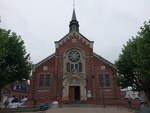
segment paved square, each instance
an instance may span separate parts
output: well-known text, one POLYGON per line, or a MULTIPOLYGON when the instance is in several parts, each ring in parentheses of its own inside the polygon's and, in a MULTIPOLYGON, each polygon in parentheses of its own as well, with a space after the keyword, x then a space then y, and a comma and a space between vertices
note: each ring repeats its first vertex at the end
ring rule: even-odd
POLYGON ((48 110, 45 112, 38 112, 41 113, 135 113, 135 111, 132 111, 126 108, 118 107, 105 107, 107 108, 99 107, 66 107, 62 108, 52 108, 48 110))
POLYGON ((128 109, 124 107, 109 106, 107 107, 103 108, 105 107, 70 107, 56 108, 50 108, 50 109, 46 111, 32 112, 21 112, 24 113, 136 113, 136 112, 130 109, 128 109))

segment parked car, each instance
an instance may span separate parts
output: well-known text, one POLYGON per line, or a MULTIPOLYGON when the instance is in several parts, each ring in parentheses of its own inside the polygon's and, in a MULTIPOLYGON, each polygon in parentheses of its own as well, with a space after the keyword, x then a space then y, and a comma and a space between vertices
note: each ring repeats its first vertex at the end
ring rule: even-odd
POLYGON ((47 103, 41 103, 39 106, 41 111, 42 110, 46 110, 52 106, 52 103, 50 102, 45 102, 47 103))

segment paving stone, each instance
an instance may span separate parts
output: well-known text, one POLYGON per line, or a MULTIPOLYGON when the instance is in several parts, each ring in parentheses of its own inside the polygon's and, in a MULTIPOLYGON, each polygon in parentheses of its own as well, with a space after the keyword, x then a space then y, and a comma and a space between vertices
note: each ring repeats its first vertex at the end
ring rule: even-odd
POLYGON ((140 113, 150 113, 150 107, 145 107, 141 108, 141 109, 140 113))

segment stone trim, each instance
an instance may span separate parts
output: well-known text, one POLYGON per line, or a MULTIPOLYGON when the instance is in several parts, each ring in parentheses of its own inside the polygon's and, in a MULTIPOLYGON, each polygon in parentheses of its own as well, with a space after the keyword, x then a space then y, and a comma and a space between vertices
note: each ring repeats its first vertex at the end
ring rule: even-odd
POLYGON ((107 64, 111 67, 115 69, 116 69, 115 65, 109 61, 99 55, 95 53, 94 52, 94 56, 101 61, 107 64))
POLYGON ((75 35, 79 36, 78 37, 76 37, 84 43, 85 41, 85 44, 89 46, 91 48, 93 48, 94 41, 91 41, 89 40, 81 34, 77 32, 72 32, 70 33, 69 33, 61 39, 59 41, 55 41, 55 47, 58 48, 62 45, 63 45, 64 41, 65 42, 75 35))
POLYGON ((42 64, 49 60, 55 56, 55 53, 47 57, 41 61, 34 65, 33 70, 38 67, 42 64))

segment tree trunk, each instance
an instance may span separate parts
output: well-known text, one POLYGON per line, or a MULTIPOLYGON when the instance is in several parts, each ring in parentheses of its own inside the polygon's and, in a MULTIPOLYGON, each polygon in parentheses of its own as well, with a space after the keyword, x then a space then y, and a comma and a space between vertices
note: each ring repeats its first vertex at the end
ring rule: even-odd
POLYGON ((2 89, 0 87, 0 103, 2 100, 2 91, 1 93, 2 89))
POLYGON ((149 92, 145 92, 146 101, 148 106, 150 107, 150 93, 149 92))

